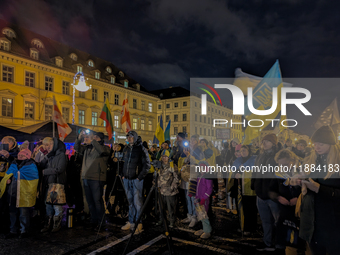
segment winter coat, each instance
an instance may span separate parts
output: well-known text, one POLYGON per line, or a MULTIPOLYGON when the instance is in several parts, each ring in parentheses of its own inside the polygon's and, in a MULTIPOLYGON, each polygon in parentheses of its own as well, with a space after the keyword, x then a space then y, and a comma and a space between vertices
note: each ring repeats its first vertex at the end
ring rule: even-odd
POLYGON ((47 154, 47 158, 41 162, 42 167, 43 171, 43 177, 44 189, 48 188, 48 184, 55 183, 57 183, 65 185, 66 183, 67 155, 66 157, 65 153, 66 151, 65 144, 61 141, 56 138, 53 138, 54 141, 54 145, 52 151, 47 154))
POLYGON ((100 141, 92 140, 91 145, 81 145, 81 140, 77 139, 74 147, 77 152, 83 157, 83 162, 82 166, 81 179, 86 179, 100 181, 106 181, 107 170, 108 166, 108 160, 110 156, 110 149, 108 146, 104 145, 104 141, 100 141))
POLYGON ((301 158, 305 158, 306 154, 305 151, 300 151, 295 147, 292 148, 292 152, 294 152, 297 156, 301 158))
MULTIPOLYGON (((255 191, 257 196, 262 199, 265 200, 270 199, 269 194, 269 188, 271 180, 276 178, 274 172, 269 172, 265 173, 266 177, 267 178, 263 178, 263 174, 260 168, 259 167, 259 172, 253 172, 252 176, 251 185, 251 189, 255 191)), ((263 153, 259 154, 255 161, 255 166, 269 166, 273 167, 277 165, 274 159, 276 152, 276 150, 273 150, 269 151, 264 151, 263 153)))
POLYGON ((165 196, 173 196, 177 194, 178 192, 179 180, 177 167, 175 166, 174 166, 173 162, 169 162, 171 163, 165 164, 162 163, 162 165, 159 172, 158 181, 158 186, 162 195, 165 196))
POLYGON ((146 148, 142 145, 142 141, 138 138, 136 131, 135 134, 134 140, 134 144, 126 146, 123 151, 124 155, 123 157, 124 161, 123 172, 122 174, 124 178, 130 179, 134 179, 138 178, 139 180, 143 180, 147 174, 151 166, 148 152, 146 148))
POLYGON ((32 159, 27 159, 23 161, 14 160, 7 172, 7 174, 12 173, 11 182, 8 186, 8 198, 9 204, 16 204, 18 196, 18 192, 17 188, 18 184, 18 172, 20 172, 20 179, 29 179, 24 181, 25 185, 21 185, 19 191, 19 200, 18 207, 31 207, 35 205, 37 192, 38 183, 39 175, 37 167, 35 161, 32 159))
POLYGON ((198 177, 197 181, 196 194, 196 199, 203 200, 201 199, 205 199, 205 203, 204 205, 206 212, 208 212, 210 200, 210 195, 212 194, 213 188, 213 181, 205 178, 205 177, 209 177, 205 174, 198 177))
POLYGON ((0 156, 0 182, 3 177, 4 177, 7 170, 10 164, 17 158, 17 154, 19 153, 19 149, 17 143, 15 143, 14 147, 10 150, 9 151, 9 157, 7 158, 3 156, 0 156))
MULTIPOLYGON (((250 166, 248 167, 254 166, 256 158, 256 156, 250 156, 246 159, 241 157, 238 158, 234 161, 233 166, 235 166, 238 171, 236 171, 242 175, 241 179, 242 195, 247 196, 252 196, 256 195, 254 191, 251 188, 251 181, 252 173, 251 171, 247 172, 240 172, 239 170, 241 166, 246 167, 250 166)), ((233 173, 230 173, 230 177, 228 181, 228 185, 228 189, 232 189, 232 187, 229 187, 233 184, 232 182, 232 178, 234 178, 233 173)), ((238 185, 238 181, 236 179, 234 185, 238 185)))

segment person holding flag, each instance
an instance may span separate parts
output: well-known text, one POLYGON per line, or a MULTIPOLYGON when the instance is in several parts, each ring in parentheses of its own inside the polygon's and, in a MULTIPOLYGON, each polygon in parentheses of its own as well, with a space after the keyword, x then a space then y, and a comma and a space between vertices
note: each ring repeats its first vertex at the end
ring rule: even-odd
POLYGON ((112 116, 110 110, 110 106, 108 98, 106 98, 106 101, 104 105, 101 113, 100 118, 104 120, 106 124, 105 127, 108 134, 108 139, 109 141, 112 137, 113 133, 113 127, 112 116))
POLYGON ((54 105, 53 112, 53 121, 57 123, 58 129, 59 139, 63 142, 67 135, 69 135, 72 131, 72 130, 63 118, 59 109, 56 101, 54 96, 53 98, 54 105))

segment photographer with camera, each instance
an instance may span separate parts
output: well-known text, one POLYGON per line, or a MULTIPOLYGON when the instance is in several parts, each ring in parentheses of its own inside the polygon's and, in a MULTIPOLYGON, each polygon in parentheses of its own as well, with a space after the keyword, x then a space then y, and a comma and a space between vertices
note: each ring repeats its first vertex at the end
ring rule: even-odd
MULTIPOLYGON (((134 131, 129 131, 127 134, 128 146, 125 147, 124 152, 124 164, 123 168, 122 177, 124 184, 126 194, 128 199, 129 205, 129 220, 126 225, 122 226, 122 230, 134 229, 134 225, 140 214, 143 203, 143 183, 144 179, 148 172, 150 168, 150 161, 147 149, 142 145, 141 139, 138 139, 138 134, 134 131)), ((143 224, 139 223, 135 234, 139 234, 142 230, 142 225, 143 224)))
POLYGON ((103 189, 106 181, 107 167, 110 154, 110 148, 104 144, 104 134, 101 132, 93 132, 89 130, 83 130, 79 135, 75 143, 74 149, 83 157, 83 160, 81 176, 83 183, 86 199, 88 204, 91 216, 91 227, 95 227, 95 231, 100 226, 102 218, 105 212, 102 198, 103 194, 103 189), (81 144, 82 139, 84 139, 84 145, 81 144))

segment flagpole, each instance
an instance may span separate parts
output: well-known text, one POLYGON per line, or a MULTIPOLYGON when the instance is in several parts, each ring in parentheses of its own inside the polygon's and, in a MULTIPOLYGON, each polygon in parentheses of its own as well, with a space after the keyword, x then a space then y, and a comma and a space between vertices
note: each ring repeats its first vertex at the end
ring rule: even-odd
MULTIPOLYGON (((54 113, 54 107, 55 107, 53 104, 52 116, 53 124, 52 122, 53 126, 53 139, 55 136, 55 128, 54 113)), ((54 101, 55 103, 55 99, 54 97, 54 101)))

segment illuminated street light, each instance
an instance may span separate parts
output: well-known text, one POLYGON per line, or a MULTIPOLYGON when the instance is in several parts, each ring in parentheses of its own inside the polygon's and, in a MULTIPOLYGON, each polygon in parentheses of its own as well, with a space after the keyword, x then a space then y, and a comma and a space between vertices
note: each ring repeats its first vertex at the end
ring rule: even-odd
POLYGON ((77 90, 81 92, 85 92, 92 88, 92 85, 87 86, 85 81, 85 77, 83 73, 81 72, 77 72, 74 77, 73 82, 71 85, 73 86, 73 103, 72 108, 73 106, 72 121, 73 126, 75 122, 75 91, 77 90), (78 82, 76 85, 76 80, 78 80, 78 82), (79 75, 79 79, 78 77, 79 75))

